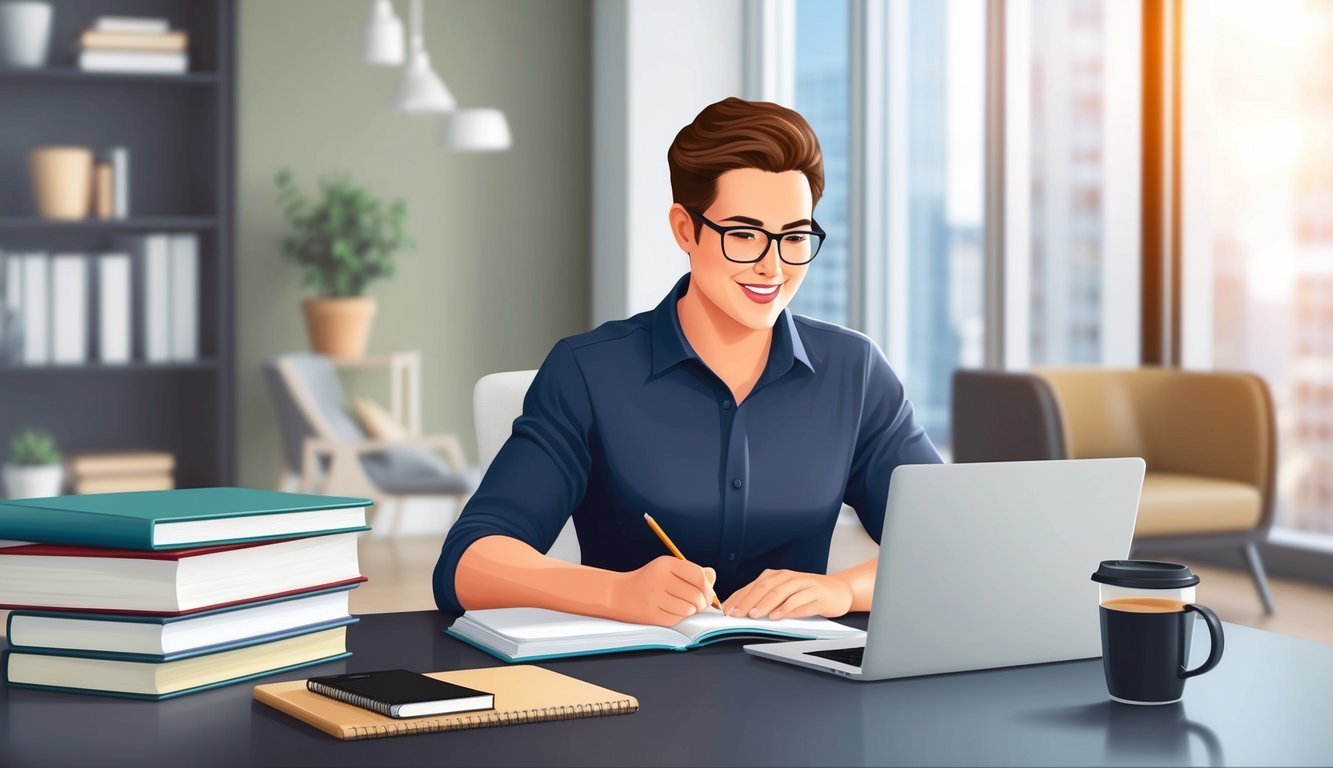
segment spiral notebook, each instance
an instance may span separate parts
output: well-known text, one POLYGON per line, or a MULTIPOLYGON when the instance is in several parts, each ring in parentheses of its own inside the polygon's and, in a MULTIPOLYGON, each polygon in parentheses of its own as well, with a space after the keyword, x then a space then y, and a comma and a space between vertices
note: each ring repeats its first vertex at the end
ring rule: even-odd
POLYGON ((430 677, 457 685, 494 693, 495 705, 491 710, 404 719, 390 718, 362 708, 325 697, 307 690, 305 680, 259 685, 254 688, 255 699, 342 740, 351 740, 579 718, 632 714, 640 707, 636 698, 536 666, 508 666, 426 673, 430 677))

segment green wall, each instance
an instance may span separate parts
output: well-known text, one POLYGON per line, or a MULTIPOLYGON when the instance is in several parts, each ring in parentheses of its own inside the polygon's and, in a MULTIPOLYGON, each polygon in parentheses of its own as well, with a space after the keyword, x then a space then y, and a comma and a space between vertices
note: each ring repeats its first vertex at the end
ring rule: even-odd
MULTIPOLYGON (((279 436, 260 368, 269 355, 308 348, 298 304, 303 297, 298 268, 282 259, 278 243, 282 230, 273 187, 274 172, 287 166, 307 190, 321 174, 342 170, 384 197, 403 197, 416 249, 401 256, 398 276, 369 289, 380 303, 370 350, 419 349, 423 354, 423 427, 426 432, 456 431, 476 462, 470 395, 475 381, 488 372, 537 367, 556 339, 587 329, 590 257, 591 8, 588 0, 433 0, 425 3, 426 44, 436 68, 462 106, 495 106, 506 111, 515 142, 511 151, 494 154, 449 154, 436 146, 442 118, 399 115, 388 108, 398 69, 367 66, 360 59, 361 32, 371 0, 243 0, 238 9, 236 331, 239 483, 273 488, 280 460, 279 436)), ((373 395, 387 407, 387 393, 369 376, 349 381, 351 393, 373 395)), ((394 3, 406 24, 408 2, 394 3)))

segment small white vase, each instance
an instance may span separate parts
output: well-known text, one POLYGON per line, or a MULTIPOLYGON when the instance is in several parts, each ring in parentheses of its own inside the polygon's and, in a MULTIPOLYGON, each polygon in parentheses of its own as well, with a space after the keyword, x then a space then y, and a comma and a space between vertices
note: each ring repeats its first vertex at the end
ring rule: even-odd
POLYGON ((46 66, 52 22, 52 5, 47 2, 13 1, 0 2, 0 68, 40 68, 46 66))
POLYGON ((58 464, 39 466, 23 466, 10 464, 3 467, 3 476, 7 497, 12 499, 60 496, 63 476, 62 466, 58 464))

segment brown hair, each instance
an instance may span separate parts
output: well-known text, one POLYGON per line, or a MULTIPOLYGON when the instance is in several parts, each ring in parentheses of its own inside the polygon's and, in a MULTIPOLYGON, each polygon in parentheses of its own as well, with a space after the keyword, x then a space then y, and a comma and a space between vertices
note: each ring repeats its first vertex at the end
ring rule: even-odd
MULTIPOLYGON (((717 178, 730 169, 753 168, 776 173, 795 170, 804 174, 810 186, 813 204, 817 204, 824 188, 823 158, 818 139, 807 121, 798 112, 774 103, 729 97, 704 108, 691 123, 678 132, 667 153, 674 202, 694 211, 705 211, 717 198, 717 178)), ((695 221, 695 237, 699 235, 701 222, 695 221)))

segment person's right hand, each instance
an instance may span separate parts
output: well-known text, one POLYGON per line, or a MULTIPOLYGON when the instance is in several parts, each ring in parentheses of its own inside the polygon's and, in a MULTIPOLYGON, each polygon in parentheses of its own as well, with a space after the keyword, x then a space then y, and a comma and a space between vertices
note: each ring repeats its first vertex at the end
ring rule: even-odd
POLYGON ((671 556, 660 556, 638 569, 619 575, 611 591, 610 618, 633 623, 672 626, 687 617, 703 611, 710 605, 714 598, 712 586, 716 578, 715 571, 671 556))

